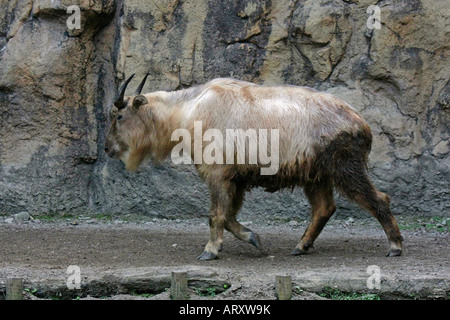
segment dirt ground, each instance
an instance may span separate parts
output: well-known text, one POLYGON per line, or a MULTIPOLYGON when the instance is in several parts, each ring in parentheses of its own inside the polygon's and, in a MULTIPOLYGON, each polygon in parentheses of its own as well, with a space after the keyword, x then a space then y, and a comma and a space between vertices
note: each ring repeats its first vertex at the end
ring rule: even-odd
POLYGON ((80 299, 170 299, 170 279, 172 271, 188 271, 190 299, 275 299, 275 275, 289 275, 293 279, 293 299, 355 298, 410 299, 448 299, 450 272, 449 265, 448 228, 427 228, 426 220, 422 225, 401 219, 399 223, 404 226, 402 233, 405 239, 403 256, 387 258, 388 242, 383 231, 376 221, 354 219, 344 220, 332 219, 317 240, 311 252, 302 256, 291 256, 290 251, 294 248, 307 225, 307 221, 252 221, 244 224, 260 235, 264 249, 259 250, 248 244, 236 239, 229 233, 225 234, 223 250, 216 261, 199 261, 195 258, 201 253, 209 237, 207 218, 186 220, 147 219, 129 220, 78 217, 61 219, 38 219, 17 223, 0 219, 0 299, 4 297, 6 277, 23 277, 27 299, 62 299, 70 297, 80 299), (69 275, 65 273, 70 265, 80 266, 82 290, 68 290, 66 284, 69 275), (376 266, 381 271, 381 282, 379 288, 368 289, 369 266, 376 266))

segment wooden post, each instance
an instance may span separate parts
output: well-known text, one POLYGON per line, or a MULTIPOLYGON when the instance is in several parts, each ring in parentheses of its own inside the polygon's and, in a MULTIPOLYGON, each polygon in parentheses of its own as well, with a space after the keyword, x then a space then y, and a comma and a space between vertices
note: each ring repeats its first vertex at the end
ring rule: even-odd
POLYGON ((7 278, 6 281, 6 300, 23 300, 23 279, 21 278, 7 278))
POLYGON ((290 276, 276 276, 275 280, 275 284, 276 296, 278 300, 290 300, 292 297, 292 281, 290 276))
POLYGON ((187 300, 188 298, 187 276, 187 272, 172 272, 171 293, 171 299, 174 300, 187 300))

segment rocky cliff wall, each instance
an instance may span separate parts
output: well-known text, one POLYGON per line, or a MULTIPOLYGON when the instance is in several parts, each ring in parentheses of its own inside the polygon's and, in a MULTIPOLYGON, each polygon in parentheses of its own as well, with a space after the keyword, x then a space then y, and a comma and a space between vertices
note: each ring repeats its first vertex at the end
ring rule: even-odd
MULTIPOLYGON (((175 166, 169 161, 159 166, 149 166, 135 174, 126 172, 121 163, 107 158, 103 151, 109 109, 115 97, 117 87, 127 74, 138 73, 129 88, 134 88, 146 72, 151 72, 144 91, 173 90, 197 85, 217 77, 233 77, 258 83, 307 85, 340 96, 361 113, 372 127, 374 139, 370 162, 371 175, 377 187, 391 195, 393 211, 398 214, 447 214, 450 207, 449 121, 450 69, 449 59, 450 7, 443 1, 298 0, 294 1, 120 0, 18 0, 10 1, 0 0, 0 214, 9 214, 24 210, 36 215, 42 213, 135 213, 167 216, 207 215, 209 208, 208 192, 191 166, 175 166), (67 20, 72 15, 65 10, 72 4, 81 8, 81 29, 68 29, 67 20), (369 29, 367 7, 377 5, 380 10, 380 29, 369 29)), ((267 194, 257 189, 247 195, 243 214, 308 215, 308 207, 301 191, 267 194)), ((340 198, 338 212, 356 214, 359 209, 340 198)))

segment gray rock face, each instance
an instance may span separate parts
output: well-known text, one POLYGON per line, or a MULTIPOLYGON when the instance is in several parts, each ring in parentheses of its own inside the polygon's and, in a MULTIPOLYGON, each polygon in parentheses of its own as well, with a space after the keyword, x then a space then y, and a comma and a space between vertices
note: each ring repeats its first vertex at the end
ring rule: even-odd
MULTIPOLYGON (((140 213, 149 215, 174 216, 207 215, 209 208, 208 192, 191 166, 175 166, 169 161, 159 166, 147 166, 134 174, 126 172, 122 164, 107 158, 103 151, 105 132, 109 125, 109 112, 119 84, 127 74, 138 73, 129 86, 134 89, 146 71, 151 74, 143 91, 173 90, 200 84, 217 77, 233 77, 258 83, 306 85, 335 94, 348 102, 364 116, 373 130, 374 139, 370 162, 370 174, 378 188, 391 195, 393 211, 400 214, 441 214, 450 208, 449 113, 450 75, 448 40, 450 29, 450 8, 431 1, 382 1, 378 4, 381 15, 381 29, 369 29, 367 8, 377 1, 268 1, 140 0, 94 1, 0 0, 0 214, 13 214, 25 210, 35 215, 42 213, 140 213), (70 15, 65 10, 72 4, 80 5, 81 13, 81 29, 69 30, 66 23, 70 15)), ((287 215, 308 214, 308 207, 301 191, 267 194, 258 189, 247 195, 243 210, 244 214, 287 215)), ((340 198, 338 211, 355 215, 362 211, 340 198)))
POLYGON ((2 213, 15 212, 25 209, 38 212, 56 212, 82 210, 89 206, 88 190, 92 167, 97 157, 97 140, 98 132, 96 116, 96 103, 97 76, 95 72, 95 47, 92 36, 113 18, 114 3, 100 2, 92 6, 80 4, 83 14, 82 33, 75 35, 69 32, 66 25, 66 20, 69 16, 65 10, 71 1, 22 1, 1 1, 2 12, 0 42, 0 106, 1 114, 0 137, 0 204, 2 213))

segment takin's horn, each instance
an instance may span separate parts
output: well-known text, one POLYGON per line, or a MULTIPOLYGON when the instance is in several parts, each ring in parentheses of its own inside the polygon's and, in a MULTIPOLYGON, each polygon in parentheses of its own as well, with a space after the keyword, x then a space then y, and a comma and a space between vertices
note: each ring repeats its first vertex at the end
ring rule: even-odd
POLYGON ((146 74, 142 81, 139 85, 135 92, 135 95, 140 95, 143 88, 146 80, 149 74, 150 73, 146 73, 146 74))
POLYGON ((136 74, 132 74, 125 82, 121 87, 119 91, 119 96, 114 103, 114 104, 119 110, 124 108, 126 107, 126 103, 124 101, 124 97, 126 89, 129 83, 134 76, 136 74))

